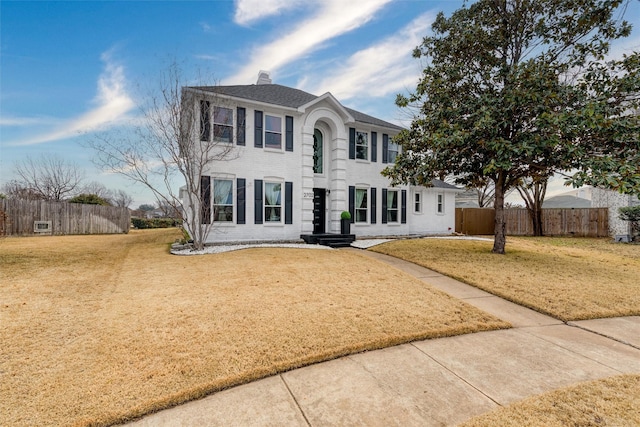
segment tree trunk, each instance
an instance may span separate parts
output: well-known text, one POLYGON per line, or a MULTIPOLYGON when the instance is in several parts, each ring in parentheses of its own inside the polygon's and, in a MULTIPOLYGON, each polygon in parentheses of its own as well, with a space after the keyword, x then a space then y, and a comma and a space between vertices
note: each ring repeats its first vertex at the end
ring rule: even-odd
POLYGON ((543 236, 542 223, 542 210, 540 204, 536 204, 532 210, 530 210, 530 213, 533 224, 533 232, 534 236, 543 236))
POLYGON ((544 178, 539 178, 529 183, 524 183, 524 182, 517 186, 518 191, 524 201, 531 220, 533 232, 534 236, 543 236, 542 219, 542 205, 546 194, 546 190, 548 182, 548 178, 544 178))
POLYGON ((498 178, 495 182, 495 196, 494 203, 495 215, 494 238, 494 244, 492 252, 498 254, 505 254, 506 238, 506 225, 504 211, 505 176, 504 172, 500 172, 498 178))

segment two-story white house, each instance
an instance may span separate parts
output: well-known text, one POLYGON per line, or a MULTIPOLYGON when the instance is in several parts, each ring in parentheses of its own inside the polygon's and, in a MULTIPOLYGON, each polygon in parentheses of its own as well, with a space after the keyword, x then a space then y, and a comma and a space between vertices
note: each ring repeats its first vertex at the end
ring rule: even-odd
POLYGON ((401 236, 452 233, 455 225, 455 195, 460 189, 440 181, 434 181, 434 187, 402 186, 392 187, 381 171, 394 161, 399 149, 391 138, 403 129, 393 124, 345 107, 330 93, 318 96, 296 89, 272 83, 267 73, 262 72, 256 85, 185 87, 199 120, 199 137, 202 143, 230 144, 234 154, 223 160, 214 162, 201 179, 207 217, 214 223, 206 242, 279 241, 297 241, 302 235, 340 233, 340 218, 343 211, 351 212, 351 233, 359 237, 401 236))

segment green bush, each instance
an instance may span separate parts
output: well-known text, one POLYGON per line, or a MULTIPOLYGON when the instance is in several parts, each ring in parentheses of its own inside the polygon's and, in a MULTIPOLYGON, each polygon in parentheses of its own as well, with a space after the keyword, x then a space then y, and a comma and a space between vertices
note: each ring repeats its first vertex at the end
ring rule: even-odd
POLYGON ((619 208, 619 218, 625 221, 630 221, 632 230, 636 233, 640 233, 640 205, 636 206, 632 206, 624 207, 619 208))
POLYGON ((343 219, 347 220, 351 219, 351 215, 350 212, 346 211, 343 211, 341 214, 341 219, 343 219))
POLYGON ((625 221, 636 222, 640 221, 640 205, 636 206, 632 206, 624 207, 619 208, 619 218, 625 221))
POLYGON ((176 227, 181 226, 181 221, 176 219, 168 218, 154 218, 150 219, 142 218, 132 218, 131 220, 134 228, 139 229, 165 228, 176 227))
POLYGON ((86 204, 109 206, 111 205, 109 201, 95 194, 80 194, 68 200, 69 203, 86 204))

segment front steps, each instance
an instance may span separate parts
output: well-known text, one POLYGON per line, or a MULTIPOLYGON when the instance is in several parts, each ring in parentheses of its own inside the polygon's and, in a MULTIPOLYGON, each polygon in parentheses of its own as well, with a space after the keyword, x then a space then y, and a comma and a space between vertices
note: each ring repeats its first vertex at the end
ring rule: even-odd
POLYGON ((334 248, 349 247, 356 239, 355 234, 336 234, 327 233, 323 234, 309 234, 299 236, 308 244, 317 244, 334 248))

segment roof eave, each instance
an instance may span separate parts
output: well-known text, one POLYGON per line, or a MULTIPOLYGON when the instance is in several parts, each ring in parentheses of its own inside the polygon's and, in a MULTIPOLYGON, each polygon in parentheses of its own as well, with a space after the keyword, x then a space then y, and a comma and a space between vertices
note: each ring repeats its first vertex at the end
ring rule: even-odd
POLYGON ((323 101, 327 101, 334 106, 346 124, 355 123, 355 119, 346 109, 330 92, 326 92, 326 93, 305 104, 301 106, 297 109, 300 113, 304 114, 306 110, 323 101))

